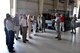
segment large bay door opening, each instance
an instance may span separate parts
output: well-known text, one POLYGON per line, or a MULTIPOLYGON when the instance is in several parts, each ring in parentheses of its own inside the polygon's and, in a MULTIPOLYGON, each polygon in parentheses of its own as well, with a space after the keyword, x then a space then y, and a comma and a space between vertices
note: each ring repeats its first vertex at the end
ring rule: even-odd
POLYGON ((6 46, 5 42, 5 38, 4 25, 4 20, 6 16, 6 13, 10 13, 10 0, 0 0, 0 53, 6 53, 3 51, 7 48, 5 48, 6 46))

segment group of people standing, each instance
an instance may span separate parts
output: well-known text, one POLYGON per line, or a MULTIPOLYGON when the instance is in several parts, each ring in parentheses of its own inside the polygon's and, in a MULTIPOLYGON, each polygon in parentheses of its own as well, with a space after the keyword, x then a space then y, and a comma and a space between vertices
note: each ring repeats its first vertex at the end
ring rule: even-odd
MULTIPOLYGON (((31 33, 32 28, 33 30, 33 31, 34 36, 36 32, 39 31, 45 32, 45 18, 41 15, 39 15, 36 19, 35 16, 26 15, 20 14, 21 15, 18 14, 17 13, 13 19, 12 16, 10 14, 6 14, 6 18, 4 20, 4 25, 6 37, 6 44, 9 50, 9 52, 16 52, 12 49, 14 49, 13 45, 14 43, 14 38, 15 36, 16 40, 20 39, 19 34, 19 30, 21 35, 22 35, 22 39, 23 43, 27 43, 25 42, 32 38, 31 33)), ((60 18, 58 17, 60 17, 58 13, 54 16, 56 16, 55 22, 56 30, 58 34, 56 38, 59 38, 57 39, 61 40, 61 36, 60 27, 60 18)), ((63 24, 62 22, 61 24, 63 24)), ((63 20, 62 19, 62 21, 63 21, 63 20)))
POLYGON ((35 22, 36 24, 35 17, 33 16, 27 15, 19 14, 21 15, 18 14, 17 13, 13 19, 12 16, 10 14, 6 14, 6 18, 4 20, 4 26, 6 37, 6 44, 8 48, 9 52, 16 52, 12 49, 14 49, 13 45, 14 43, 14 38, 15 36, 16 40, 20 39, 19 34, 19 30, 21 35, 22 35, 22 39, 23 43, 27 43, 25 42, 32 38, 31 34, 32 24, 33 22, 34 24, 34 28, 33 26, 34 30, 33 29, 35 35, 35 28, 36 30, 35 25, 36 25, 35 22))
MULTIPOLYGON (((61 31, 65 31, 64 24, 64 20, 65 22, 63 14, 56 13, 55 16, 55 28, 57 33, 57 37, 55 37, 59 40, 61 40, 61 31)), ((71 18, 71 23, 69 23, 70 25, 71 30, 73 30, 70 32, 76 34, 76 23, 77 19, 76 14, 72 17, 71 18)))
MULTIPOLYGON (((22 39, 23 43, 27 43, 25 42, 30 40, 28 39, 32 39, 31 32, 32 29, 33 31, 33 35, 35 35, 37 31, 40 31, 45 32, 45 17, 42 16, 44 15, 39 15, 37 18, 34 16, 22 14, 18 15, 20 14, 16 14, 14 18, 11 18, 13 17, 9 14, 6 14, 6 18, 4 20, 4 26, 6 37, 6 44, 9 50, 9 52, 16 52, 12 49, 14 49, 13 45, 14 43, 14 38, 15 36, 16 40, 20 39, 19 34, 19 30, 21 35, 22 35, 22 39)), ((64 25, 64 18, 63 14, 56 13, 55 16, 55 25, 54 23, 55 27, 56 30, 57 34, 57 35, 56 39, 61 40, 61 28, 63 32, 64 30, 65 32, 64 25)), ((72 21, 71 20, 72 26, 72 33, 74 28, 75 30, 75 20, 77 19, 73 19, 77 16, 75 14, 75 17, 71 19, 72 21)))

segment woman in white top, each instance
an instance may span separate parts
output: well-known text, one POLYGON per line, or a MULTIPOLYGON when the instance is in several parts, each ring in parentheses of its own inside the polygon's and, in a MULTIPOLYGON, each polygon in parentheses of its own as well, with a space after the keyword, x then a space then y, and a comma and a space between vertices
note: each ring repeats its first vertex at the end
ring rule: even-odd
POLYGON ((37 20, 36 22, 36 17, 33 16, 33 33, 35 36, 36 32, 36 24, 37 20))
POLYGON ((38 16, 37 21, 38 19, 38 30, 42 30, 42 20, 41 16, 38 16))
POLYGON ((31 18, 33 18, 29 15, 28 14, 27 18, 28 30, 28 38, 32 39, 30 38, 32 38, 31 35, 31 34, 32 22, 31 18))

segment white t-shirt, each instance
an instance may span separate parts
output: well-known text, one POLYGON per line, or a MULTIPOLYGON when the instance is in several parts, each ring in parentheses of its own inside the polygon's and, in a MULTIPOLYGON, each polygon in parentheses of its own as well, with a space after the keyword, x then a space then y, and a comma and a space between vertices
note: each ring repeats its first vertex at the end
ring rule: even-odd
POLYGON ((6 27, 9 32, 11 30, 14 31, 14 27, 13 23, 9 20, 7 20, 6 23, 6 27))
POLYGON ((55 22, 58 22, 56 21, 60 18, 58 17, 56 17, 55 22))
POLYGON ((22 25, 22 27, 26 27, 27 25, 27 20, 23 18, 22 18, 20 22, 20 25, 22 25))

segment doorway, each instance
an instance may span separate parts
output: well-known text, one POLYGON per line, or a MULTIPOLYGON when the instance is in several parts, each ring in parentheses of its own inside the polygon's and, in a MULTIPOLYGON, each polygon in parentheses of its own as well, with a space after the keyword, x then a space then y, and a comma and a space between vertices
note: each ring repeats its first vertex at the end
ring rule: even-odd
POLYGON ((3 24, 4 18, 6 17, 6 13, 10 13, 10 0, 1 0, 0 3, 0 26, 1 24, 0 29, 3 24), (4 3, 4 1, 5 1, 5 2, 4 3))
POLYGON ((6 16, 6 13, 10 13, 10 0, 0 0, 0 53, 6 53, 4 52, 6 48, 5 39, 4 24, 4 20, 6 16))

